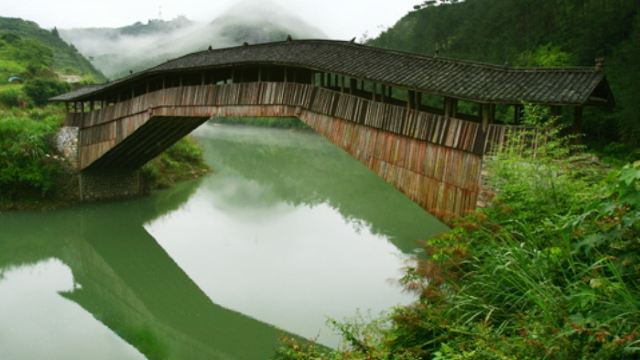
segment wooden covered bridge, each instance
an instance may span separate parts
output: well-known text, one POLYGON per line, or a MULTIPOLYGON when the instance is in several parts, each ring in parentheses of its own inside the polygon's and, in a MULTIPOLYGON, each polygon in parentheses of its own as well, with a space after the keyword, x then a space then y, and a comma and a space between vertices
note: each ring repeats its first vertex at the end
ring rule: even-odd
POLYGON ((501 143, 512 125, 520 122, 522 103, 549 105, 556 112, 561 107, 573 107, 575 114, 575 126, 579 126, 584 106, 612 106, 613 99, 602 68, 520 69, 420 55, 370 47, 349 42, 321 40, 288 41, 204 51, 187 55, 109 83, 84 87, 51 99, 67 105, 67 125, 79 127, 79 166, 86 184, 81 185, 84 199, 136 193, 136 184, 115 195, 113 185, 133 176, 139 168, 211 117, 267 116, 296 117, 362 162, 426 210, 442 218, 475 210, 480 187, 482 156, 496 143, 501 143))

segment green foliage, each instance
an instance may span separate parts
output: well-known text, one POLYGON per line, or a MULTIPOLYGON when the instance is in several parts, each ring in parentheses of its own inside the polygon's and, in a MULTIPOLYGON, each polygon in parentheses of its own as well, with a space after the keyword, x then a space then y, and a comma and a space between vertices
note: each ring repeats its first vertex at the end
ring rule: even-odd
POLYGON ((196 178, 209 171, 209 167, 204 162, 202 150, 196 140, 191 137, 185 137, 168 149, 155 159, 143 166, 142 170, 142 174, 146 184, 153 189, 169 187, 180 181, 196 178))
POLYGON ((40 106, 45 105, 51 97, 61 94, 70 90, 70 86, 66 83, 55 80, 35 79, 27 82, 24 86, 24 93, 32 100, 35 105, 40 106))
POLYGON ((521 0, 515 1, 493 0, 467 0, 462 2, 440 1, 440 6, 435 6, 435 1, 424 2, 376 39, 370 41, 371 45, 463 59, 477 60, 498 64, 551 67, 573 65, 594 66, 594 59, 602 56, 606 58, 605 70, 617 103, 615 110, 591 110, 585 113, 584 129, 590 140, 607 141, 618 140, 636 147, 640 145, 640 103, 636 100, 640 90, 640 7, 639 1, 617 0, 606 1, 598 0, 521 0))
MULTIPOLYGON (((449 233, 425 242, 426 256, 407 272, 403 280, 407 288, 419 294, 420 300, 411 305, 397 308, 390 314, 391 326, 379 328, 373 342, 312 358, 342 359, 365 358, 393 359, 398 354, 423 359, 608 359, 637 358, 640 353, 640 161, 611 171, 572 145, 575 139, 560 136, 562 128, 541 108, 526 106, 525 120, 535 128, 512 136, 513 140, 487 161, 489 177, 498 194, 490 207, 458 221, 449 233), (370 357, 370 348, 379 352, 370 357)), ((345 325, 348 341, 353 337, 352 325, 345 325)), ((292 359, 306 358, 298 355, 292 359)))
POLYGON ((533 50, 527 50, 516 57, 516 65, 527 67, 558 67, 567 66, 572 63, 571 54, 563 51, 560 47, 549 44, 540 46, 533 50))
POLYGON ((104 76, 98 71, 73 47, 63 41, 59 36, 56 29, 52 31, 41 29, 36 23, 20 19, 0 17, 0 60, 0 82, 4 82, 9 75, 23 75, 26 79, 43 78, 52 79, 57 77, 57 74, 72 74, 90 77, 92 81, 101 81, 105 80, 104 76))
POLYGON ((56 178, 63 173, 65 164, 55 153, 49 143, 51 136, 57 131, 62 121, 61 113, 54 110, 46 109, 26 112, 20 111, 3 112, 0 116, 0 203, 12 202, 18 199, 39 199, 53 196, 55 192, 56 178))
POLYGON ((0 107, 16 107, 25 105, 27 101, 23 92, 22 91, 22 85, 5 85, 0 87, 0 107))

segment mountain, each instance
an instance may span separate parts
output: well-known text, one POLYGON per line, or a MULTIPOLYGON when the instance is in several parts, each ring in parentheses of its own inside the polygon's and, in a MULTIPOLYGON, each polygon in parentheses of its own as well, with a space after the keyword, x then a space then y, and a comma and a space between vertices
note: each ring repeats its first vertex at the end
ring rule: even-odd
POLYGON ((25 78, 56 78, 71 82, 85 81, 92 82, 104 80, 104 76, 85 58, 73 47, 59 37, 57 30, 50 31, 40 28, 36 23, 16 18, 8 18, 0 17, 0 83, 6 82, 8 77, 16 75, 25 78))
POLYGON ((640 103, 637 99, 640 89, 640 0, 489 0, 441 1, 424 2, 375 39, 368 41, 371 45, 428 54, 518 66, 594 66, 594 59, 602 56, 606 58, 605 70, 618 104, 614 110, 589 110, 585 117, 585 130, 591 139, 606 142, 613 140, 621 140, 636 146, 640 145, 640 103))
POLYGON ((119 28, 92 28, 60 30, 60 35, 67 41, 74 44, 92 63, 110 78, 116 78, 126 74, 130 71, 138 71, 191 52, 203 50, 209 47, 218 48, 239 45, 244 42, 255 43, 283 40, 290 34, 295 38, 322 38, 326 37, 321 31, 269 3, 251 4, 250 6, 241 4, 232 8, 209 23, 198 23, 181 16, 169 21, 159 20, 150 20, 145 24, 139 22, 132 25, 119 28))

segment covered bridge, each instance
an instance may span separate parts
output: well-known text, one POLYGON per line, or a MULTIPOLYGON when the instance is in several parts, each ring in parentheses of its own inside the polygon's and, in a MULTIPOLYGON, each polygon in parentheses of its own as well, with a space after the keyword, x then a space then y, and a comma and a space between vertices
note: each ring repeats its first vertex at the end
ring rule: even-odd
POLYGON ((67 103, 67 124, 80 127, 79 150, 80 170, 87 171, 135 170, 212 116, 295 116, 353 155, 429 211, 439 214, 461 214, 473 209, 478 195, 482 155, 494 144, 502 142, 512 127, 520 122, 523 102, 549 106, 557 113, 561 107, 572 107, 575 114, 575 127, 579 128, 583 106, 612 106, 614 101, 600 62, 593 68, 523 69, 421 55, 372 47, 343 41, 315 40, 290 40, 279 42, 202 51, 171 60, 154 67, 105 84, 88 86, 56 97, 50 100, 67 103))

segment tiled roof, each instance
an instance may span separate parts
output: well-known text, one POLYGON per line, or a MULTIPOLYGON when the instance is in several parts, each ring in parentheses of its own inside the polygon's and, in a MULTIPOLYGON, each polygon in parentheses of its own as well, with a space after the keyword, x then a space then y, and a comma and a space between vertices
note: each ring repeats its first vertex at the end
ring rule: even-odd
POLYGON ((342 41, 318 40, 297 40, 218 49, 194 53, 168 61, 160 65, 97 87, 84 88, 53 98, 52 101, 61 101, 89 99, 107 89, 154 74, 179 71, 240 65, 268 64, 293 66, 340 74, 432 94, 487 103, 504 103, 513 104, 525 102, 555 105, 585 105, 596 89, 609 105, 613 101, 603 72, 592 68, 541 68, 531 69, 515 68, 415 54, 378 48, 342 41))

